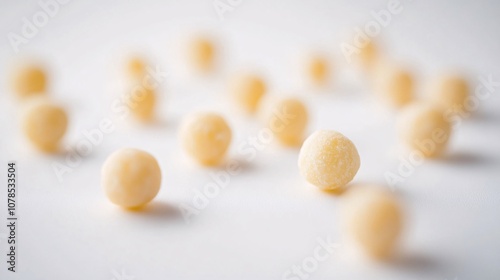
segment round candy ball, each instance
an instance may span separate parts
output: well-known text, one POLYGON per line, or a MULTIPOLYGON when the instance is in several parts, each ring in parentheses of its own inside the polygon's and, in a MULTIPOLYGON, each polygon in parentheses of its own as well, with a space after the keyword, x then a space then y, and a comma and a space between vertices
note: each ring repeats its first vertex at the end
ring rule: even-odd
POLYGON ((363 69, 368 70, 372 70, 377 62, 378 56, 377 45, 376 47, 375 43, 371 40, 368 42, 359 49, 358 57, 358 61, 361 66, 363 69))
POLYGON ((414 88, 414 84, 412 76, 408 71, 392 66, 385 65, 377 68, 375 80, 378 94, 383 102, 393 107, 398 108, 405 106, 413 100, 414 88))
POLYGON ((47 83, 47 79, 46 74, 43 68, 37 65, 26 64, 24 65, 19 65, 14 71, 12 79, 12 87, 14 91, 18 96, 22 97, 26 97, 36 95, 44 94, 46 90, 47 83))
POLYGON ((66 131, 68 122, 66 113, 63 108, 49 102, 49 101, 40 99, 30 103, 25 110, 22 119, 22 125, 23 131, 29 141, 40 150, 47 152, 56 152, 59 143, 66 131))
POLYGON ((365 186, 354 188, 348 191, 343 198, 342 211, 341 211, 346 232, 359 246, 368 256, 378 259, 386 258, 390 256, 393 251, 402 230, 402 212, 399 204, 396 198, 389 192, 375 186, 365 186))
POLYGON ((127 104, 131 112, 138 120, 143 121, 149 121, 154 118, 154 114, 156 102, 156 95, 154 89, 150 88, 140 85, 135 85, 130 89, 129 98, 127 104))
POLYGON ((442 153, 446 148, 451 132, 451 123, 446 120, 442 111, 435 106, 423 103, 417 103, 410 105, 402 111, 398 121, 399 136, 404 144, 413 151, 417 151, 426 157, 435 157, 442 153))
POLYGON ((299 146, 303 143, 304 135, 308 122, 308 112, 306 107, 301 100, 294 98, 286 98, 282 99, 268 99, 261 113, 267 127, 272 131, 274 135, 280 143, 286 146, 299 146))
POLYGON ((313 55, 307 58, 306 65, 306 75, 311 84, 319 86, 325 85, 328 81, 329 71, 329 66, 328 62, 326 58, 319 55, 313 55))
POLYGON ((467 111, 466 104, 467 99, 470 93, 470 88, 468 83, 466 79, 462 77, 454 75, 448 75, 442 77, 437 81, 435 83, 434 88, 432 92, 431 98, 431 102, 439 106, 444 110, 450 110, 454 112, 463 112, 467 111))
POLYGON ((188 58, 190 66, 195 70, 199 72, 209 72, 214 69, 215 59, 215 46, 213 42, 209 39, 204 37, 197 37, 188 42, 188 47, 187 45, 188 53, 188 58))
POLYGON ((262 78, 256 75, 250 74, 242 74, 237 76, 231 81, 230 90, 238 106, 248 113, 255 113, 258 107, 259 103, 266 92, 266 87, 265 83, 262 78))
POLYGON ((187 153, 189 155, 203 165, 215 165, 222 161, 231 142, 232 136, 231 130, 224 118, 217 114, 206 112, 204 113, 196 113, 187 117, 182 124, 180 134, 182 146, 187 153))
POLYGON ((102 166, 101 175, 101 183, 108 198, 111 202, 122 207, 129 208, 136 208, 144 205, 151 201, 157 194, 160 188, 161 182, 161 171, 157 161, 152 155, 142 150, 130 148, 126 148, 116 151, 110 155, 102 166))
POLYGON ((147 69, 147 65, 146 61, 142 58, 137 56, 133 56, 128 59, 126 66, 126 72, 128 76, 134 79, 140 79, 144 77, 146 73, 147 69))
POLYGON ((352 141, 340 133, 332 130, 319 130, 310 135, 304 142, 299 154, 298 165, 302 176, 310 183, 324 190, 331 190, 343 187, 353 179, 359 168, 360 164, 360 160, 358 152, 352 141))

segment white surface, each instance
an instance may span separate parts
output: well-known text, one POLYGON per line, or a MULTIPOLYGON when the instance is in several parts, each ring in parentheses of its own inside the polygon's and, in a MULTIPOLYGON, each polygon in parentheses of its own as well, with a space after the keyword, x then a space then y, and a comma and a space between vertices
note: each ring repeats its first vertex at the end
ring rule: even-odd
MULTIPOLYGON (((0 279, 126 279, 115 276, 122 272, 140 279, 281 279, 284 272, 313 254, 318 238, 329 237, 342 246, 329 259, 321 263, 309 279, 500 279, 500 129, 500 99, 497 92, 480 105, 480 110, 456 129, 447 158, 428 162, 418 168, 397 190, 407 212, 407 228, 398 263, 382 265, 366 263, 350 257, 339 227, 338 212, 341 198, 326 194, 306 184, 299 175, 296 163, 298 149, 284 149, 273 143, 258 153, 256 160, 244 164, 241 174, 231 177, 229 185, 187 226, 176 208, 182 203, 190 203, 194 193, 212 180, 209 173, 222 170, 197 167, 180 151, 176 133, 182 115, 196 109, 220 110, 230 121, 235 137, 229 157, 242 162, 246 157, 238 152, 238 145, 259 132, 260 123, 238 114, 225 99, 225 83, 230 72, 249 66, 267 74, 271 90, 282 93, 297 93, 308 103, 312 120, 308 131, 324 128, 339 130, 353 140, 359 149, 362 164, 354 182, 384 183, 384 172, 396 170, 399 162, 393 115, 380 113, 361 79, 340 70, 346 63, 340 52, 339 44, 370 19, 370 12, 385 8, 387 1, 244 1, 220 22, 210 1, 73 1, 64 6, 35 37, 22 47, 19 56, 33 55, 47 62, 52 70, 52 96, 66 105, 70 114, 70 130, 65 140, 66 146, 74 146, 82 137, 81 131, 95 128, 103 118, 110 116, 118 126, 60 183, 50 165, 55 161, 64 162, 66 155, 46 156, 29 149, 19 133, 18 106, 2 78, 0 99, 1 161, 17 160, 19 176, 19 273, 7 273, 4 261, 0 266, 0 279), (107 155, 125 145, 145 149, 158 157, 164 176, 162 189, 151 206, 141 213, 126 212, 108 203, 100 187, 100 168, 107 155), (117 93, 116 81, 121 65, 117 63, 122 55, 135 50, 144 50, 154 63, 172 74, 163 85, 160 122, 146 127, 119 121, 109 108, 117 93), (226 58, 223 74, 194 83, 181 77, 175 64, 175 44, 186 31, 207 30, 219 38, 226 58), (323 93, 308 92, 298 87, 293 69, 295 57, 310 49, 318 49, 333 55, 339 72, 335 90, 323 93)), ((422 85, 441 71, 457 67, 470 73, 472 85, 478 85, 478 75, 491 75, 498 80, 500 6, 494 1, 403 1, 404 9, 383 31, 379 37, 389 55, 414 67, 422 85)), ((7 77, 11 60, 16 57, 7 40, 8 32, 19 32, 23 17, 30 17, 41 8, 34 2, 3 1, 0 5, 0 77, 7 77)), ((5 233, 5 171, 1 171, 0 233, 5 233)), ((2 238, 0 245, 2 257, 6 251, 6 241, 2 238)))

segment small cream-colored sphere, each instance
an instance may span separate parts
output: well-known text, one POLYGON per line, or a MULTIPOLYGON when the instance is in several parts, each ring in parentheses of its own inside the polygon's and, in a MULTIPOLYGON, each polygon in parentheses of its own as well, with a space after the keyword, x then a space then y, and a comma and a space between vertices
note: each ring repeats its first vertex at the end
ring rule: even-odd
POLYGON ((47 77, 44 69, 37 65, 28 64, 18 65, 14 71, 12 79, 12 87, 14 91, 18 96, 23 98, 25 97, 44 94, 46 90, 47 84, 47 77))
POLYGON ((359 246, 368 256, 378 259, 388 258, 394 250, 399 238, 403 226, 402 213, 400 206, 397 200, 391 193, 376 186, 360 186, 348 191, 343 198, 342 211, 341 210, 345 231, 359 246))
POLYGON ((133 56, 128 59, 128 60, 126 64, 126 72, 129 77, 135 79, 141 79, 146 75, 147 71, 147 62, 142 58, 138 56, 133 56))
POLYGON ((58 145, 63 137, 67 129, 67 124, 68 122, 66 113, 64 109, 44 99, 38 99, 32 101, 25 109, 22 121, 22 126, 24 133, 29 141, 40 150, 47 152, 53 152, 57 151, 58 145))
POLYGON ((129 208, 136 208, 144 205, 151 201, 157 194, 161 185, 161 171, 157 160, 150 154, 141 150, 130 148, 125 148, 116 151, 108 157, 103 166, 101 172, 101 183, 108 198, 111 202, 122 207, 129 208))
POLYGON ((262 78, 256 75, 250 74, 241 74, 233 78, 231 82, 230 89, 232 95, 238 106, 248 113, 255 113, 262 98, 266 92, 266 87, 265 83, 262 78))
POLYGON ((400 108, 408 104, 413 100, 414 90, 414 83, 412 75, 407 71, 393 66, 385 65, 377 68, 377 73, 374 74, 375 76, 376 89, 379 96, 383 102, 391 106, 391 107, 400 108))
POLYGON ((209 72, 214 69, 215 63, 215 46, 213 42, 209 38, 201 37, 197 37, 188 42, 188 58, 190 66, 195 70, 199 72, 209 72))
POLYGON ((300 151, 298 162, 301 175, 310 183, 324 190, 331 190, 344 187, 347 184, 355 177, 360 165, 360 158, 357 150, 352 141, 340 133, 332 130, 319 130, 310 135, 304 142, 300 151))
POLYGON ((427 157, 434 157, 440 155, 446 148, 451 132, 451 123, 446 120, 442 111, 435 106, 423 103, 416 103, 410 105, 404 109, 399 118, 398 123, 399 136, 404 144, 413 151, 416 151, 427 157))
POLYGON ((462 77, 454 75, 442 76, 437 82, 436 82, 432 91, 431 101, 438 106, 442 107, 443 110, 450 110, 454 112, 463 112, 467 111, 466 106, 466 101, 469 96, 470 92, 470 88, 468 83, 466 79, 462 77))
POLYGON ((128 96, 128 100, 127 104, 131 112, 138 120, 146 122, 152 120, 154 116, 156 101, 156 94, 154 89, 150 88, 141 85, 137 85, 132 87, 128 96))
POLYGON ((376 63, 378 58, 378 54, 377 47, 374 42, 371 40, 359 49, 358 58, 358 60, 363 69, 370 71, 370 70, 374 69, 376 63))
POLYGON ((180 133, 181 142, 186 153, 203 165, 215 165, 221 162, 225 155, 231 142, 232 136, 231 130, 224 118, 217 114, 205 112, 206 113, 196 113, 189 116, 183 122, 180 133))
POLYGON ((301 100, 294 98, 275 99, 271 98, 265 101, 268 103, 263 106, 261 117, 265 120, 265 124, 273 133, 276 138, 282 145, 294 147, 301 145, 303 141, 308 122, 308 112, 306 107, 301 100))
POLYGON ((328 80, 330 72, 330 69, 328 61, 325 57, 318 55, 313 55, 309 57, 308 56, 305 67, 307 77, 311 84, 318 86, 322 86, 326 84, 328 80))

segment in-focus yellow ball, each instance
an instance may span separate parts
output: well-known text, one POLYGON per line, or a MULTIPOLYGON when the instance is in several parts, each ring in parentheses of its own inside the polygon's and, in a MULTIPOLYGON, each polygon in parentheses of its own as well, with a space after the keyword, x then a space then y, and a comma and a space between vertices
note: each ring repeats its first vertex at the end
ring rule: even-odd
POLYGON ((454 75, 442 76, 435 84, 430 100, 434 104, 441 107, 444 110, 449 110, 453 112, 463 112, 467 111, 466 105, 466 101, 469 96, 470 92, 470 88, 468 83, 466 79, 462 77, 454 75))
POLYGON ((60 141, 63 137, 66 131, 68 122, 66 113, 63 108, 53 104, 44 99, 39 99, 31 102, 25 109, 22 121, 22 125, 23 131, 29 141, 38 149, 45 152, 56 152, 60 141))
POLYGON ((185 119, 181 127, 180 136, 182 145, 186 153, 203 165, 215 165, 221 162, 227 151, 231 142, 232 136, 231 130, 224 118, 217 114, 205 112, 206 113, 196 113, 189 116, 185 119))
POLYGON ((258 107, 259 103, 261 99, 266 93, 266 87, 265 83, 261 77, 251 74, 243 74, 237 76, 231 81, 230 90, 238 106, 248 113, 255 113, 258 107))
POLYGON ((347 184, 355 177, 360 165, 360 158, 356 148, 352 141, 340 133, 332 130, 319 130, 310 135, 304 142, 300 151, 298 162, 301 175, 310 183, 324 190, 332 190, 344 187, 347 184))
POLYGON ((44 69, 37 65, 25 64, 27 65, 19 65, 14 71, 12 79, 12 87, 15 93, 20 97, 25 97, 43 94, 46 92, 47 82, 47 77, 44 69))
POLYGON ((395 67, 386 65, 382 67, 377 67, 377 73, 374 74, 375 76, 376 89, 379 96, 383 102, 391 106, 391 107, 400 108, 408 104, 413 100, 414 90, 414 83, 412 75, 408 71, 395 67))
POLYGON ((188 45, 188 59, 190 64, 193 69, 199 72, 208 72, 212 71, 215 65, 215 56, 216 52, 214 43, 210 39, 202 37, 198 37, 191 40, 188 45))
POLYGON ((444 116, 443 111, 435 107, 435 106, 423 103, 416 103, 408 106, 402 111, 398 121, 398 128, 401 141, 409 148, 413 151, 416 151, 427 157, 434 157, 440 155, 446 148, 452 129, 450 122, 447 121, 444 116))
POLYGON ((127 96, 128 100, 127 104, 131 112, 138 120, 143 121, 151 121, 154 117, 156 102, 156 94, 154 89, 150 88, 140 85, 136 85, 131 87, 130 91, 127 96))
POLYGON ((109 200, 113 203, 122 207, 129 208, 136 208, 144 205, 151 201, 158 193, 161 185, 161 171, 157 160, 150 154, 141 150, 130 148, 125 148, 117 151, 109 156, 102 167, 101 174, 101 184, 109 200))
POLYGON ((388 258, 394 250, 402 230, 403 222, 402 212, 399 204, 396 198, 389 192, 375 186, 364 186, 362 187, 356 187, 348 191, 343 198, 342 211, 343 220, 346 231, 352 238, 368 256, 378 259, 388 258))
POLYGON ((308 122, 308 112, 306 107, 301 100, 294 98, 289 98, 277 99, 271 98, 266 100, 264 105, 260 114, 264 121, 267 128, 269 128, 280 143, 286 146, 300 146, 303 141, 308 122))

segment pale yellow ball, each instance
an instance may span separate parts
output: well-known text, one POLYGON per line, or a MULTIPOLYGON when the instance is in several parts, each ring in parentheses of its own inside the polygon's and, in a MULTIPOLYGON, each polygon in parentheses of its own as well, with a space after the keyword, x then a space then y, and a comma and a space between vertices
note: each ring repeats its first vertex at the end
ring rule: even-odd
POLYGON ((357 150, 352 141, 337 131, 329 130, 319 130, 310 135, 304 142, 299 154, 298 165, 302 176, 310 183, 324 190, 332 190, 344 187, 354 178, 360 166, 360 158, 357 150))
POLYGON ((28 104, 24 112, 22 119, 22 125, 23 131, 28 140, 38 149, 45 152, 53 152, 57 151, 58 146, 66 131, 68 122, 67 115, 64 109, 57 105, 53 104, 46 100, 39 99, 28 104))
POLYGON ((369 71, 374 69, 377 62, 378 56, 378 50, 376 44, 372 41, 371 40, 359 49, 358 58, 359 63, 363 68, 364 69, 369 71))
POLYGON ((320 55, 313 55, 308 57, 306 63, 306 75, 311 84, 318 86, 322 86, 327 84, 330 72, 330 67, 327 58, 320 55))
POLYGON ((29 64, 25 64, 21 65, 18 65, 14 71, 12 79, 12 87, 14 91, 18 96, 22 98, 32 96, 44 94, 46 92, 47 82, 47 76, 45 70, 41 66, 29 64))
POLYGON ((199 72, 208 72, 212 71, 215 65, 215 53, 216 55, 215 45, 209 38, 203 37, 197 37, 188 42, 188 58, 190 66, 195 70, 199 72))
POLYGON ((128 100, 127 104, 130 110, 134 117, 140 121, 146 122, 151 121, 154 117, 155 113, 156 101, 156 94, 154 89, 142 86, 143 85, 136 85, 131 88, 128 94, 128 100))
POLYGON ((400 108, 410 103, 414 98, 414 82, 411 73, 407 71, 393 66, 385 65, 377 68, 377 73, 374 74, 375 78, 376 91, 383 103, 395 108, 400 108))
POLYGON ((262 110, 261 116, 264 120, 266 127, 270 129, 278 141, 283 145, 293 147, 302 145, 308 122, 308 112, 306 107, 301 100, 294 98, 283 98, 279 99, 275 98, 266 99, 266 103, 262 110))
POLYGON ((441 107, 444 110, 449 110, 455 112, 463 112, 467 111, 465 104, 467 99, 470 94, 470 87, 466 79, 462 77, 455 75, 449 75, 441 77, 438 81, 435 82, 434 87, 432 91, 430 100, 436 105, 441 107))
POLYGON ((359 186, 348 191, 343 198, 342 208, 341 212, 346 233, 352 238, 367 255, 376 259, 382 259, 390 257, 394 251, 402 231, 403 223, 403 218, 400 206, 396 198, 391 193, 376 186, 359 186))
POLYGON ((419 152, 426 157, 434 157, 440 155, 445 149, 448 143, 452 129, 451 124, 445 118, 442 110, 432 105, 421 103, 415 103, 404 109, 399 117, 398 124, 399 135, 403 144, 413 151, 419 152))
POLYGON ((141 150, 130 148, 125 148, 117 151, 110 155, 102 166, 101 175, 101 184, 109 200, 115 204, 125 208, 136 208, 144 205, 151 201, 156 196, 160 189, 162 177, 160 167, 156 159, 150 154, 141 150))
POLYGON ((232 138, 232 133, 230 128, 224 118, 217 114, 208 112, 204 112, 202 113, 196 113, 189 116, 185 119, 181 127, 180 134, 180 140, 183 147, 187 154, 203 165, 216 165, 222 161, 230 145, 232 138))
POLYGON ((230 91, 237 105, 241 108, 246 112, 251 114, 255 113, 262 98, 266 92, 266 86, 264 80, 260 77, 256 75, 252 74, 241 74, 233 78, 230 85, 230 91))
POLYGON ((132 56, 127 60, 126 67, 126 73, 130 78, 137 79, 141 79, 146 75, 147 71, 147 62, 142 58, 138 56, 132 56))

